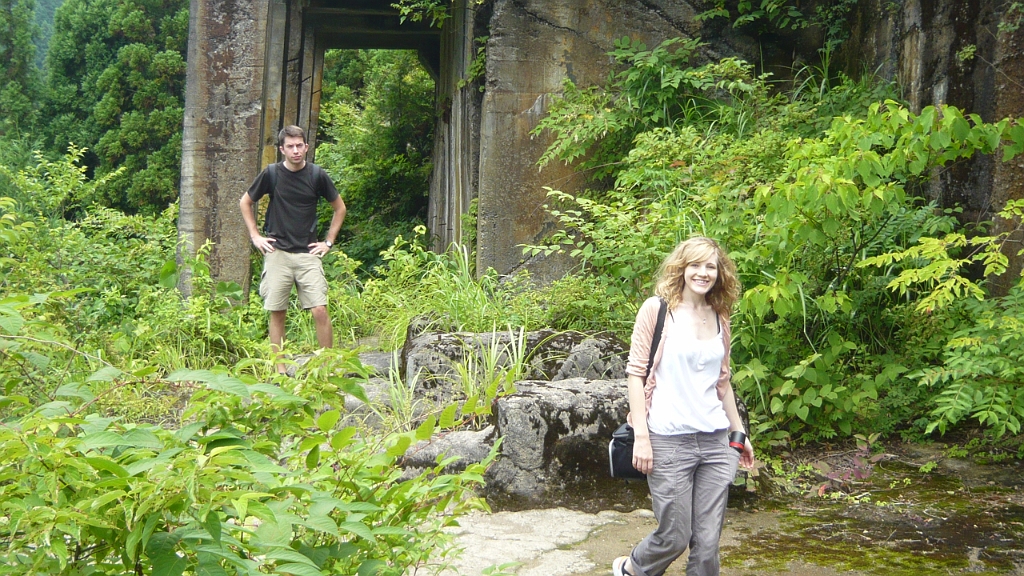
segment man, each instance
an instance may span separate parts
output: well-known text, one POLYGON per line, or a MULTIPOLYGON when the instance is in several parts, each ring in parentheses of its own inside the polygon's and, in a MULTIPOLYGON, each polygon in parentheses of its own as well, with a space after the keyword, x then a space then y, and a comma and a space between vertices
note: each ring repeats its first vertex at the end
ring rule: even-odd
MULTIPOLYGON (((293 125, 282 129, 278 136, 279 151, 284 155, 284 162, 270 166, 259 174, 238 203, 253 245, 265 256, 259 291, 270 316, 269 331, 271 347, 275 354, 280 352, 285 332, 286 316, 292 285, 296 287, 301 306, 311 311, 315 323, 318 343, 326 349, 333 346, 332 328, 326 307, 328 290, 321 259, 331 248, 341 228, 346 212, 346 207, 330 178, 322 168, 304 159, 309 147, 303 129, 293 125), (322 197, 332 206, 333 214, 324 242, 319 241, 317 234, 317 203, 322 197), (266 236, 262 236, 257 227, 253 208, 264 195, 270 196, 264 229, 266 236)), ((285 372, 285 365, 277 364, 277 372, 285 372)))

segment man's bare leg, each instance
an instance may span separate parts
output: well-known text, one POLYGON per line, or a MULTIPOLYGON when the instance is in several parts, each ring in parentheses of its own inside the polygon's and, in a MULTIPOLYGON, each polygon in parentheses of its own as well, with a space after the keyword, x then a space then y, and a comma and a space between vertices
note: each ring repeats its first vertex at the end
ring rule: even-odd
MULTIPOLYGON (((276 355, 280 353, 282 349, 282 345, 285 333, 286 319, 286 309, 279 311, 270 311, 269 332, 269 337, 271 344, 271 352, 276 355)), ((287 369, 284 364, 278 362, 277 367, 278 373, 285 373, 287 369)))
POLYGON ((333 332, 332 327, 326 306, 317 306, 310 309, 315 323, 317 338, 319 345, 323 348, 329 348, 333 347, 333 332))

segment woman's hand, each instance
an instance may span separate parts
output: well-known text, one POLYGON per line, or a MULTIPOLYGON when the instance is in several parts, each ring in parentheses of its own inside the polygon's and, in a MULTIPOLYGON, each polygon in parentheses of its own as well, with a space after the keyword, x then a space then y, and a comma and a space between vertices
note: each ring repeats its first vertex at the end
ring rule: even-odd
POLYGON ((748 437, 744 442, 744 448, 741 454, 739 463, 741 467, 748 469, 753 468, 755 461, 752 445, 748 437))
POLYGON ((653 452, 651 446, 649 437, 641 436, 635 436, 634 441, 632 463, 635 469, 644 474, 649 474, 653 468, 653 452))

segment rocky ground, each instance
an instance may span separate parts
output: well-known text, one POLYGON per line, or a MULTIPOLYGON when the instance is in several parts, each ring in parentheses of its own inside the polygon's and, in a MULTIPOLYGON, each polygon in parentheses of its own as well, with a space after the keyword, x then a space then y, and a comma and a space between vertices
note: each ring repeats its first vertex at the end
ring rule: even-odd
MULTIPOLYGON (((829 489, 820 497, 813 481, 796 486, 797 481, 775 478, 769 494, 764 481, 760 493, 734 492, 722 538, 722 574, 818 576, 884 574, 888 576, 932 574, 983 574, 1024 575, 1024 469, 1018 461, 982 465, 972 460, 946 457, 940 445, 893 447, 872 469, 870 478, 829 489), (926 474, 919 469, 928 462, 935 463, 926 474)), ((466 552, 447 575, 514 574, 518 576, 609 575, 611 560, 624 553, 655 526, 651 511, 637 504, 636 484, 624 491, 625 505, 604 494, 590 498, 578 492, 562 502, 568 506, 521 509, 526 503, 495 499, 496 512, 465 517, 455 534, 466 552)), ((814 460, 830 460, 836 469, 852 463, 851 451, 817 451, 814 460)), ((682 558, 671 567, 667 576, 680 576, 686 572, 682 558)), ((793 458, 811 458, 809 452, 793 458)), ((827 476, 817 478, 825 484, 827 476)))
MULTIPOLYGON (((734 489, 722 537, 722 573, 726 575, 786 575, 809 576, 854 575, 991 574, 1024 576, 1024 463, 1005 454, 970 454, 954 445, 934 444, 855 446, 810 446, 780 456, 745 486, 734 489)), ((604 419, 616 424, 626 409, 608 400, 613 382, 594 379, 593 366, 607 379, 622 375, 601 372, 607 365, 579 359, 591 354, 581 343, 567 342, 564 347, 575 361, 558 364, 559 382, 519 382, 520 393, 499 401, 496 433, 505 437, 503 465, 531 482, 491 481, 488 498, 494 513, 466 516, 454 533, 464 553, 444 575, 524 576, 609 575, 612 559, 625 553, 654 527, 645 484, 612 480, 601 469, 604 419), (512 420, 500 418, 503 406, 526 423, 517 428, 512 420), (594 456, 574 463, 567 458, 582 453, 594 456)), ((451 351, 437 355, 445 340, 431 337, 419 351, 406 351, 403 358, 442 370, 451 351)), ((486 447, 494 431, 483 431, 464 448, 455 443, 434 447, 472 459, 476 443, 486 447)), ((392 360, 390 355, 364 355, 364 361, 383 373, 392 360)), ((666 574, 679 576, 685 573, 685 560, 680 558, 666 574)))

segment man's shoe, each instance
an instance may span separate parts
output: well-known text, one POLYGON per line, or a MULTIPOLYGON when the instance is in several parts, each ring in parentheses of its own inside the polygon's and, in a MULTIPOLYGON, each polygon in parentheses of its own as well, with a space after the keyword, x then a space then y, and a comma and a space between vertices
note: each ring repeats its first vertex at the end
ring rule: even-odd
POLYGON ((613 576, 635 576, 630 572, 626 571, 625 566, 629 558, 628 556, 623 556, 615 559, 612 564, 612 568, 613 576))

